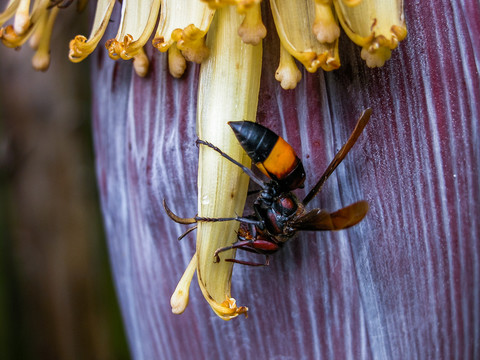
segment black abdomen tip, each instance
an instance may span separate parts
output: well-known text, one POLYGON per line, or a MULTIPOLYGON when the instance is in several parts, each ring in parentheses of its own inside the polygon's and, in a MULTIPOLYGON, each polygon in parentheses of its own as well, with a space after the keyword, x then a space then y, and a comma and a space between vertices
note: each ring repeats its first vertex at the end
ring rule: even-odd
POLYGON ((240 144, 255 164, 256 163, 263 162, 269 155, 278 139, 278 136, 274 132, 259 124, 248 121, 232 121, 228 123, 234 132, 240 144))

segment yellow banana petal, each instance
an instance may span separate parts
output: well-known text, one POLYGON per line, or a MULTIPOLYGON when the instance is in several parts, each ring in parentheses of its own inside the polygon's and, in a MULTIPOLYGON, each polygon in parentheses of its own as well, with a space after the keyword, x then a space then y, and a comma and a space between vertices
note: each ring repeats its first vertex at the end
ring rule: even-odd
POLYGON ((340 61, 338 53, 338 39, 331 44, 321 43, 317 40, 312 30, 315 22, 315 5, 313 1, 270 0, 273 18, 282 44, 288 52, 302 63, 309 72, 314 72, 320 67, 327 71, 335 69, 340 66, 340 61))
MULTIPOLYGON (((242 18, 231 6, 218 9, 207 38, 207 44, 212 54, 201 66, 199 84, 197 118, 197 129, 199 138, 214 144, 246 166, 250 166, 250 160, 239 144, 227 122, 237 120, 255 120, 260 82, 262 50, 261 44, 254 46, 243 43, 237 35, 236 30, 240 24, 242 18)), ((232 263, 223 261, 214 264, 214 253, 216 249, 230 244, 236 241, 235 231, 240 225, 232 220, 227 222, 202 222, 198 223, 197 242, 197 254, 198 258, 197 275, 202 292, 216 314, 223 319, 227 320, 246 312, 246 308, 237 306, 230 293, 232 263)), ((198 185, 198 215, 204 217, 230 217, 243 214, 249 179, 239 168, 208 147, 201 144, 199 158, 198 185)), ((234 257, 234 251, 224 252, 223 259, 234 257)))

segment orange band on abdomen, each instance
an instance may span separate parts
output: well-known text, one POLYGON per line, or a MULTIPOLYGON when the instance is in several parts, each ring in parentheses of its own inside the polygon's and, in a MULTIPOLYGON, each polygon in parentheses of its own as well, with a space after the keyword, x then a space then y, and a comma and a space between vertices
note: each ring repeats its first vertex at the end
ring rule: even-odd
POLYGON ((274 175, 278 180, 282 180, 285 177, 294 169, 297 164, 299 160, 296 154, 291 146, 283 139, 283 138, 279 137, 273 148, 271 152, 265 161, 257 164, 257 167, 268 176, 274 175))

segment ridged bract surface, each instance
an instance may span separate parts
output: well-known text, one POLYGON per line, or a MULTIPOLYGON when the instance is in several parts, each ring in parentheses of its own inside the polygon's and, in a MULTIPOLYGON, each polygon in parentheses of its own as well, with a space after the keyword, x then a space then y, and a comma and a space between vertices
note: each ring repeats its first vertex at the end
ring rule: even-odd
MULTIPOLYGON (((196 168, 199 154, 195 144, 196 81, 198 69, 192 65, 183 79, 175 80, 167 74, 166 57, 147 48, 153 66, 146 80, 135 76, 130 64, 108 60, 104 49, 98 52, 93 71, 94 91, 94 130, 99 188, 115 279, 133 356, 137 359, 231 358, 236 359, 480 359, 480 187, 479 172, 480 158, 479 123, 480 101, 480 6, 478 2, 406 2, 406 17, 409 34, 382 69, 369 70, 359 56, 360 50, 343 35, 341 41, 342 68, 330 73, 306 74, 295 91, 282 91, 274 79, 279 44, 271 29, 265 42, 264 63, 258 120, 291 143, 304 164, 307 175, 306 190, 312 186, 349 135, 362 109, 373 107, 373 117, 361 138, 310 206, 334 210, 361 199, 369 200, 371 209, 365 220, 351 229, 335 233, 302 233, 283 248, 266 268, 234 267, 232 293, 242 305, 249 305, 249 317, 226 322, 214 315, 193 280, 188 309, 181 316, 171 315, 169 299, 195 248, 192 235, 178 243, 176 239, 185 229, 169 220, 160 205, 164 197, 180 216, 193 216, 196 210, 196 168)), ((272 29, 272 23, 267 16, 267 28, 272 29)))

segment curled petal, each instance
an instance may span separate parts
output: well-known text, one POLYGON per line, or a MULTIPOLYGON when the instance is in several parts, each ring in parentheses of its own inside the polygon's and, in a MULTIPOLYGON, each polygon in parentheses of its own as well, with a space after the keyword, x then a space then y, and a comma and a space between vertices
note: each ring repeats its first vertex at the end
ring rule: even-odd
POLYGON ((207 4, 197 1, 192 2, 187 0, 178 1, 172 0, 163 0, 162 3, 159 23, 152 43, 159 51, 164 52, 171 49, 172 54, 169 54, 169 61, 174 67, 170 68, 170 72, 176 77, 180 77, 185 69, 186 65, 184 60, 180 59, 179 56, 183 56, 186 60, 200 63, 208 57, 209 51, 205 44, 205 37, 216 10, 210 9, 207 4), (172 63, 171 58, 176 60, 172 63))
POLYGON ((115 60, 121 58, 125 60, 131 59, 140 51, 147 41, 153 31, 160 7, 160 0, 148 0, 144 1, 124 0, 122 3, 122 16, 120 26, 116 37, 107 41, 105 46, 107 47, 110 57, 115 60))
POLYGON ((69 59, 73 62, 79 62, 86 58, 96 47, 104 34, 110 19, 116 0, 98 0, 93 25, 90 35, 88 39, 84 36, 78 35, 72 40, 70 41, 69 48, 70 48, 69 55, 69 59))

